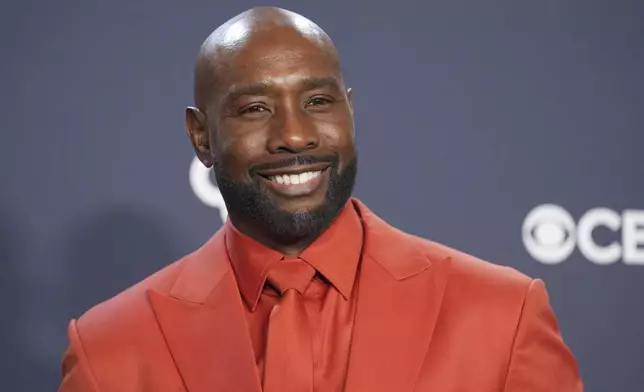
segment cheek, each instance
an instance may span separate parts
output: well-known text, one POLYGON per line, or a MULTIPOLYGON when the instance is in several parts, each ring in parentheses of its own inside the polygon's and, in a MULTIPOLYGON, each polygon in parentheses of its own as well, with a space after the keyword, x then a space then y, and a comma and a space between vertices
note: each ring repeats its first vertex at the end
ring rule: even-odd
POLYGON ((252 164, 257 161, 258 157, 261 157, 265 149, 265 140, 261 137, 261 133, 250 133, 238 135, 228 134, 222 132, 219 136, 216 151, 220 163, 226 170, 237 178, 241 178, 248 175, 248 171, 252 164))
POLYGON ((353 125, 351 121, 339 121, 339 122, 327 125, 323 130, 324 139, 327 145, 338 152, 343 163, 351 159, 355 153, 355 147, 353 125))

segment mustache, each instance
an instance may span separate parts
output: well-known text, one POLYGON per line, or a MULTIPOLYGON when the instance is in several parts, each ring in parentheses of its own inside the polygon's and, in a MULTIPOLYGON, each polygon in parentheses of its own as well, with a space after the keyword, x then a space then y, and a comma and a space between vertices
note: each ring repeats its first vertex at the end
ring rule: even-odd
POLYGON ((269 170, 285 168, 298 165, 309 165, 319 163, 329 163, 336 168, 339 160, 336 155, 325 155, 321 156, 309 155, 294 155, 292 156, 285 157, 275 161, 262 163, 252 166, 250 171, 253 173, 264 170, 269 170))

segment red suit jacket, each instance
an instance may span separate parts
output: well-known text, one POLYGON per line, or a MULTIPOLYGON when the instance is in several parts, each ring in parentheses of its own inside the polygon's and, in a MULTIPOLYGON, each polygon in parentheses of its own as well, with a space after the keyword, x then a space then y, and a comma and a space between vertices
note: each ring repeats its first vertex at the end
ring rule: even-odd
MULTIPOLYGON (((562 339, 543 284, 509 268, 494 265, 441 245, 406 234, 386 224, 359 202, 354 200, 365 226, 365 240, 359 280, 357 308, 345 392, 403 392, 407 391, 466 392, 564 392, 583 391, 575 360, 562 339)), ((70 345, 63 362, 63 380, 58 392, 260 392, 261 388, 244 314, 242 302, 225 248, 223 231, 219 231, 201 248, 113 298, 95 307, 70 324, 68 331, 70 345)))

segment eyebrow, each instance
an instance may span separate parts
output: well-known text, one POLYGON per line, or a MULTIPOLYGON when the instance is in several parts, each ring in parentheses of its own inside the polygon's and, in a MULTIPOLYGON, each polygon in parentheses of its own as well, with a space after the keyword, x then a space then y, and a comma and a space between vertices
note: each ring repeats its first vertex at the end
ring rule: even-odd
MULTIPOLYGON (((257 82, 252 84, 240 85, 234 85, 223 97, 222 102, 233 102, 243 96, 252 95, 268 95, 271 85, 267 82, 257 82)), ((312 90, 325 87, 329 87, 340 90, 339 82, 335 77, 328 76, 324 77, 307 77, 300 82, 304 91, 312 90)))
POLYGON ((312 77, 304 79, 303 84, 304 90, 306 91, 324 87, 329 87, 334 88, 340 90, 339 81, 334 77, 329 76, 325 77, 312 77))
POLYGON ((233 85, 227 93, 223 96, 222 102, 233 102, 243 96, 248 95, 265 95, 268 91, 270 87, 268 83, 264 82, 258 82, 250 84, 242 85, 233 85))

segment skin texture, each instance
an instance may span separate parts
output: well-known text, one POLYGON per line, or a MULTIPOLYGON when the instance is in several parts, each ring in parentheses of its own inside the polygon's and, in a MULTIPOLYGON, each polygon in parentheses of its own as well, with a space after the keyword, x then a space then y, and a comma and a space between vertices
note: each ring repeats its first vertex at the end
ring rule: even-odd
POLYGON ((214 169, 218 184, 228 208, 229 218, 236 228, 260 242, 289 255, 297 255, 321 233, 337 216, 351 194, 355 180, 357 166, 351 93, 344 85, 336 49, 326 33, 308 19, 289 11, 272 7, 257 7, 236 16, 215 30, 202 45, 195 68, 195 107, 186 108, 186 123, 188 134, 198 157, 203 164, 214 169), (301 192, 285 191, 268 179, 275 173, 324 170, 313 187, 301 192))

